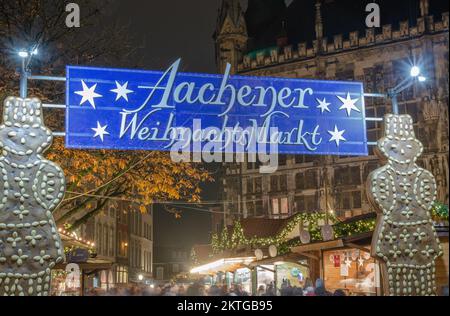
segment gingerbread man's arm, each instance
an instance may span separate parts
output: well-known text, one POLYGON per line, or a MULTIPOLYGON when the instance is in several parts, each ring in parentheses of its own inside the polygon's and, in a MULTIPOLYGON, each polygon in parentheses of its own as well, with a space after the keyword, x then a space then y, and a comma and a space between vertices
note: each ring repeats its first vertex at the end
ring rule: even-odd
POLYGON ((43 159, 35 178, 34 183, 35 187, 40 188, 35 191, 35 196, 40 205, 46 209, 50 211, 54 210, 59 204, 62 200, 64 196, 65 188, 65 179, 64 174, 61 168, 54 163, 50 161, 43 159))
POLYGON ((395 185, 392 181, 392 178, 388 171, 388 169, 386 166, 378 169, 372 172, 369 176, 366 185, 367 196, 370 203, 378 213, 385 215, 390 210, 391 206, 395 204, 395 185))
POLYGON ((436 199, 437 185, 434 177, 428 170, 422 169, 418 171, 418 176, 414 184, 414 191, 416 195, 417 202, 426 210, 429 211, 432 207, 436 199))

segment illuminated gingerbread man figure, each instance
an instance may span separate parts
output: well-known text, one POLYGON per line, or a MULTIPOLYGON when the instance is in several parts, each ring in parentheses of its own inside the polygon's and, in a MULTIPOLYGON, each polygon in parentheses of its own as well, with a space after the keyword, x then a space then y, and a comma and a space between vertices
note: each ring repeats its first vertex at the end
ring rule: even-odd
POLYGON ((434 177, 430 172, 417 166, 416 161, 423 151, 423 146, 415 136, 412 118, 408 115, 390 115, 385 116, 385 136, 378 143, 378 147, 386 160, 387 164, 371 173, 368 180, 368 190, 369 199, 378 212, 377 224, 372 241, 372 255, 381 260, 386 291, 391 295, 436 295, 435 274, 435 261, 443 252, 432 222, 430 211, 436 195, 436 185, 434 177))
POLYGON ((42 296, 49 295, 51 279, 51 269, 65 258, 63 248, 53 217, 52 212, 63 198, 65 187, 65 182, 63 171, 55 164, 46 160, 41 156, 46 149, 50 147, 53 137, 50 131, 43 123, 41 104, 38 99, 31 99, 9 98, 5 100, 3 113, 4 123, 0 127, 0 147, 2 151, 0 158, 0 170, 2 178, 0 182, 0 296, 42 296))

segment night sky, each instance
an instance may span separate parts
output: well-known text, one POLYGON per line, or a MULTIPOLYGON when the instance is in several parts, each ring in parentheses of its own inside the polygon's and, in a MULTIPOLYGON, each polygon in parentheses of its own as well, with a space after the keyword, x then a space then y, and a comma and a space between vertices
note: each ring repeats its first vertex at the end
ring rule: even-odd
POLYGON ((214 43, 212 38, 215 28, 217 13, 220 4, 220 0, 174 0, 154 1, 129 0, 121 1, 115 12, 120 12, 120 21, 125 25, 129 25, 130 35, 138 46, 144 46, 138 52, 143 64, 149 69, 162 69, 168 66, 177 58, 182 57, 183 71, 200 72, 215 72, 214 51, 214 43))
MULTIPOLYGON (((142 48, 137 51, 137 57, 145 69, 154 70, 163 70, 178 58, 182 58, 182 71, 216 73, 214 43, 212 36, 214 32, 220 0, 174 0, 154 1, 129 0, 120 1, 112 11, 114 15, 118 16, 120 22, 127 26, 130 32, 130 39, 142 48)), ((165 211, 162 207, 156 207, 154 215, 154 234, 155 246, 184 246, 189 249, 194 243, 208 243, 210 234, 210 214, 205 212, 190 210, 183 211, 181 219, 175 219, 174 215, 165 211)), ((217 183, 205 185, 203 199, 217 199, 217 183)))

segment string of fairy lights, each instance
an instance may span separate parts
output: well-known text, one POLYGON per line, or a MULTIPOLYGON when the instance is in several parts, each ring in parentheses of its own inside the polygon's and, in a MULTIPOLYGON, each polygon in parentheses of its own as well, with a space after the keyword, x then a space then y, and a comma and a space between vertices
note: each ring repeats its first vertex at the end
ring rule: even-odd
MULTIPOLYGON (((225 226, 220 234, 212 234, 211 243, 213 254, 217 254, 226 250, 232 250, 241 246, 262 247, 273 245, 277 247, 279 254, 284 254, 289 252, 291 248, 302 244, 300 238, 295 238, 287 241, 288 234, 294 230, 300 224, 304 230, 309 232, 311 238, 310 242, 318 242, 323 241, 321 230, 322 225, 326 220, 333 225, 334 238, 342 238, 356 235, 371 232, 375 229, 376 222, 376 218, 365 218, 350 223, 342 222, 333 214, 320 213, 304 214, 296 214, 284 227, 279 233, 274 236, 268 237, 258 237, 246 238, 240 221, 235 221, 230 235, 228 227, 225 226)), ((448 206, 441 203, 435 203, 431 211, 432 216, 436 222, 444 221, 448 222, 449 217, 448 210, 448 206)))

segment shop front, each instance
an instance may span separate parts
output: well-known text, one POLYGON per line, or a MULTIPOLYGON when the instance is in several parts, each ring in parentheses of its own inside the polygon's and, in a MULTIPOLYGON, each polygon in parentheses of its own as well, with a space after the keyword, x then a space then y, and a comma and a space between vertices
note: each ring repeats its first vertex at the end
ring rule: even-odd
POLYGON ((289 262, 279 264, 275 265, 276 283, 278 289, 282 289, 284 285, 289 285, 293 287, 304 288, 306 283, 306 279, 310 279, 310 270, 306 262, 302 264, 295 263, 289 262))
POLYGON ((252 295, 252 271, 248 268, 239 268, 241 269, 237 269, 234 273, 233 285, 237 285, 241 287, 243 291, 244 291, 250 295, 252 295))
POLYGON ((257 258, 251 257, 229 257, 227 258, 221 258, 211 262, 194 267, 190 272, 191 276, 195 278, 202 277, 204 284, 208 287, 214 285, 221 287, 225 286, 229 290, 233 285, 238 285, 251 296, 252 292, 252 271, 247 266, 257 258))
POLYGON ((338 289, 342 289, 347 295, 370 296, 376 296, 381 291, 380 272, 379 266, 370 255, 370 253, 359 249, 349 248, 344 249, 328 250, 323 252, 323 275, 327 290, 333 292, 338 289))
POLYGON ((74 235, 60 229, 61 239, 65 248, 66 261, 58 264, 52 270, 51 296, 85 296, 89 290, 95 288, 101 288, 107 290, 113 282, 113 277, 111 272, 112 262, 96 258, 94 244, 90 242, 82 240, 74 235))

